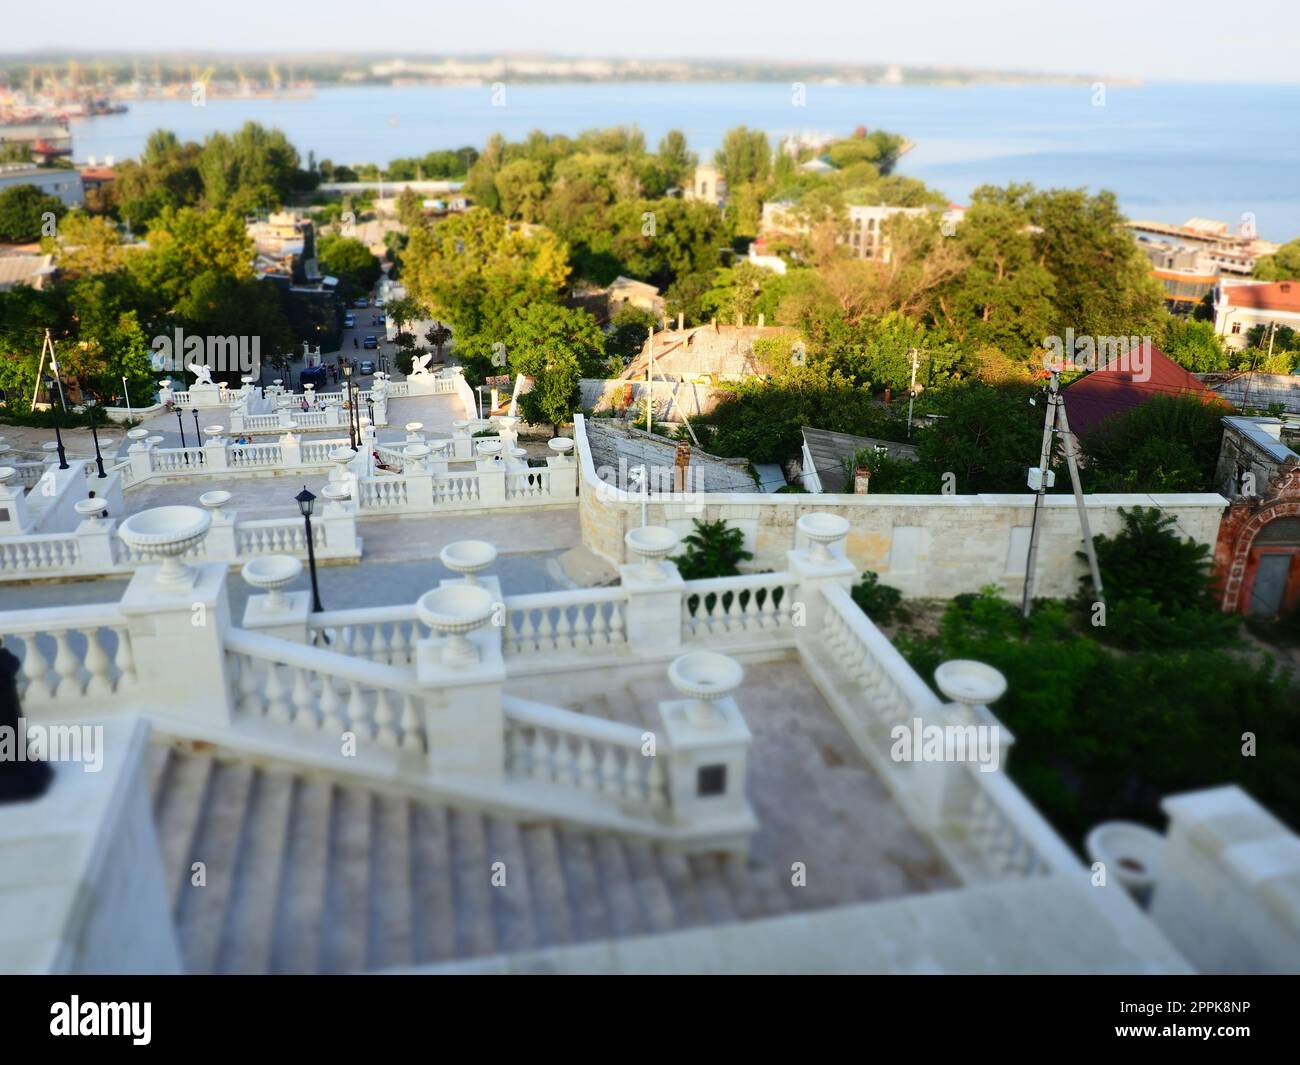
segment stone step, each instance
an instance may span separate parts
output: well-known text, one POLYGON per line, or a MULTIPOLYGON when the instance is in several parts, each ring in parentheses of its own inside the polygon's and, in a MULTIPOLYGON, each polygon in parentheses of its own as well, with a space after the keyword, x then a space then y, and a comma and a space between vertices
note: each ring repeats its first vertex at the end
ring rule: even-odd
POLYGON ((525 857, 519 824, 511 819, 494 817, 487 819, 487 855, 498 947, 503 952, 526 950, 537 946, 529 868, 525 857))
POLYGON ((146 767, 150 800, 156 806, 160 794, 164 787, 167 775, 173 763, 171 745, 155 742, 148 745, 146 753, 146 767))
POLYGON ((371 869, 370 843, 373 837, 373 795, 360 788, 336 787, 330 837, 325 930, 321 968, 325 973, 348 973, 364 970, 369 964, 371 869))
POLYGON ((214 764, 212 756, 174 752, 160 788, 156 814, 163 869, 173 913, 175 913, 183 891, 191 883, 190 861, 214 764))
POLYGON ((373 884, 370 901, 370 935, 374 967, 383 968, 410 964, 415 960, 414 903, 411 834, 412 803, 405 799, 381 795, 376 801, 378 809, 375 821, 373 884))
POLYGON ((533 884, 533 915, 539 945, 569 944, 574 941, 573 925, 569 910, 564 874, 561 866, 555 828, 549 824, 529 824, 523 831, 527 867, 533 884))
POLYGON ((328 781, 299 776, 295 785, 290 821, 291 825, 274 938, 272 970, 277 973, 317 973, 321 971, 322 939, 325 920, 330 830, 335 790, 328 781))
POLYGON ((217 968, 221 973, 262 974, 270 971, 274 928, 280 900, 295 786, 295 777, 287 771, 262 770, 255 775, 247 830, 239 870, 239 875, 222 938, 222 950, 217 968))
POLYGON ((650 926, 642 919, 640 906, 627 855, 621 841, 610 835, 601 835, 590 839, 594 863, 608 914, 608 927, 610 935, 625 936, 647 931, 650 926))
POLYGON ((239 874, 241 844, 250 825, 250 801, 255 769, 247 762, 218 763, 212 773, 200 825, 190 857, 190 863, 203 863, 204 884, 190 883, 182 892, 177 913, 177 929, 186 971, 195 974, 210 974, 215 971, 224 926, 239 874))
POLYGON ((456 922, 453 867, 447 809, 433 804, 413 803, 412 810, 415 941, 414 949, 418 959, 424 961, 448 960, 457 956, 456 922))
POLYGON ((556 832, 560 860, 573 919, 573 932, 578 941, 602 938, 609 934, 609 915, 595 856, 595 842, 591 835, 568 829, 561 829, 556 832))
POLYGON ((454 882, 454 903, 457 937, 457 955, 463 957, 489 953, 497 949, 493 920, 493 907, 483 814, 473 810, 449 809, 448 814, 454 882))
POLYGON ((644 932, 670 931, 676 924, 676 914, 671 894, 657 860, 654 845, 640 840, 629 840, 624 843, 624 850, 628 857, 628 866, 644 920, 644 932))

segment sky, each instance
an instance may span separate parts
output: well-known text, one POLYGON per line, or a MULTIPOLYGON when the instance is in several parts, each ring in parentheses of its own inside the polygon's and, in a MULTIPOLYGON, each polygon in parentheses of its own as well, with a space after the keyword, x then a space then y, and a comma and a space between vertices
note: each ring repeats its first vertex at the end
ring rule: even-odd
POLYGON ((292 3, 240 0, 192 4, 168 0, 63 0, 43 18, 41 5, 16 0, 1 17, 0 54, 39 49, 149 51, 317 51, 392 54, 472 54, 541 53, 599 57, 784 59, 955 66, 1188 81, 1300 82, 1300 1, 1253 0, 1238 7, 1215 0, 808 0, 659 1, 641 5, 620 0, 373 0, 315 0, 292 3))

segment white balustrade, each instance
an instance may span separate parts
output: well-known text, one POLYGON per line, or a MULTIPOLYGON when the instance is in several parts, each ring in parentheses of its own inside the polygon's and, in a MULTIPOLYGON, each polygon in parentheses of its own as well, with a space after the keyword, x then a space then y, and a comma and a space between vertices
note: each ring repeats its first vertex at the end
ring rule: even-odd
POLYGON ((738 576, 686 582, 682 618, 684 638, 711 635, 751 634, 779 630, 787 630, 791 627, 799 581, 789 572, 738 576))
POLYGON ((409 495, 408 485, 403 477, 388 477, 366 478, 358 480, 360 495, 358 502, 361 509, 366 510, 397 509, 407 506, 409 495))
MULTIPOLYGON (((239 558, 244 558, 273 554, 306 555, 306 540, 305 523, 298 519, 263 519, 237 523, 235 535, 239 558)), ((323 523, 313 523, 313 545, 318 555, 326 548, 326 531, 323 523)))
POLYGON ((426 743, 424 727, 425 694, 409 671, 233 628, 226 636, 227 657, 232 673, 236 716, 262 718, 335 737, 350 731, 363 741, 424 753, 426 743))
POLYGON ((279 443, 258 443, 256 444, 232 444, 228 446, 229 466, 233 469, 275 468, 283 465, 283 449, 279 443))
POLYGON ((506 622, 503 638, 506 653, 524 655, 590 649, 624 649, 627 643, 626 609, 627 605, 626 592, 616 588, 543 593, 505 598, 506 622))
POLYGON ((508 696, 502 698, 505 718, 505 760, 507 777, 531 783, 578 790, 593 798, 606 801, 627 816, 657 816, 670 807, 664 759, 643 754, 644 735, 639 728, 508 696))
POLYGON ((506 473, 506 499, 539 498, 551 496, 551 476, 549 468, 537 467, 526 471, 506 473))
MULTIPOLYGON (((329 648, 337 653, 349 655, 392 666, 407 667, 414 665, 416 641, 429 637, 430 632, 416 616, 413 605, 405 604, 400 606, 314 613, 308 616, 308 629, 327 639, 329 648)), ((318 644, 323 640, 313 639, 313 643, 318 644)))
POLYGON ((5 647, 19 658, 21 666, 17 679, 20 699, 25 711, 55 710, 60 712, 82 699, 95 701, 130 688, 136 681, 135 663, 126 621, 114 606, 93 605, 47 609, 0 612, 0 633, 5 647))
POLYGON ((82 561, 80 542, 75 533, 63 534, 35 534, 0 539, 0 576, 8 577, 17 574, 29 574, 33 576, 54 575, 59 571, 75 569, 82 561))

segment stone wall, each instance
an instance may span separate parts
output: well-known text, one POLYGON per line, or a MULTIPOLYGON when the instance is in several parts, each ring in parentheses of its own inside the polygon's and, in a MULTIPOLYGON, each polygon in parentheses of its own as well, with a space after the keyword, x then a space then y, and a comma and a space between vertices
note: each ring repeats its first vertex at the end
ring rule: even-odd
MULTIPOLYGON (((693 519, 724 520, 745 532, 746 546, 756 556, 748 567, 754 571, 785 568, 787 549, 806 546, 796 534, 795 523, 806 512, 831 512, 847 517, 851 526, 846 545, 847 556, 861 569, 878 571, 884 581, 912 597, 949 597, 995 584, 1011 597, 1022 593, 1034 495, 845 495, 767 494, 751 492, 653 495, 648 506, 648 521, 688 533, 693 519)), ((599 479, 586 436, 588 423, 579 415, 574 429, 580 465, 580 517, 584 545, 615 564, 628 560, 622 536, 640 521, 641 499, 599 479)), ((1110 494, 1085 497, 1093 534, 1114 535, 1122 526, 1120 508, 1155 507, 1175 517, 1179 534, 1213 548, 1226 500, 1215 494, 1110 494)), ((1075 556, 1084 547, 1072 495, 1048 495, 1041 530, 1036 594, 1061 598, 1076 592, 1087 565, 1075 556)))

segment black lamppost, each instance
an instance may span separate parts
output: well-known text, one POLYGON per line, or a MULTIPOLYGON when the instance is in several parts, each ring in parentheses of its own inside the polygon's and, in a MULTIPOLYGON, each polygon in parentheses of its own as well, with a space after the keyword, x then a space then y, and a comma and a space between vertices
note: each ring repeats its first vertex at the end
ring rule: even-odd
POLYGON ((192 408, 192 414, 195 428, 196 446, 200 443, 202 438, 200 432, 198 412, 198 408, 192 408))
POLYGON ((178 407, 176 411, 176 415, 178 419, 178 425, 180 433, 182 448, 188 448, 183 423, 183 411, 178 407))
POLYGON ((366 401, 367 403, 369 420, 371 425, 374 426, 374 398, 368 397, 366 401))
POLYGON ((47 386, 51 400, 50 406, 57 445, 57 453, 59 460, 59 469, 64 470, 69 468, 66 458, 66 454, 61 435, 58 411, 53 403, 53 389, 49 387, 51 380, 47 378, 47 386))
POLYGON ((297 503, 304 518, 313 600, 313 611, 319 613, 323 609, 320 601, 314 552, 314 544, 311 518, 314 502, 317 497, 304 486, 303 490, 295 497, 297 503))
POLYGON ((101 450, 97 435, 96 416, 97 403, 93 398, 87 398, 84 403, 88 411, 95 450, 95 456, 98 473, 98 479, 105 479, 106 475, 104 469, 101 450))
POLYGON ((354 429, 352 402, 352 389, 351 385, 352 369, 351 364, 344 364, 343 368, 345 395, 348 406, 349 434, 351 447, 355 450, 359 448, 359 442, 354 429))

